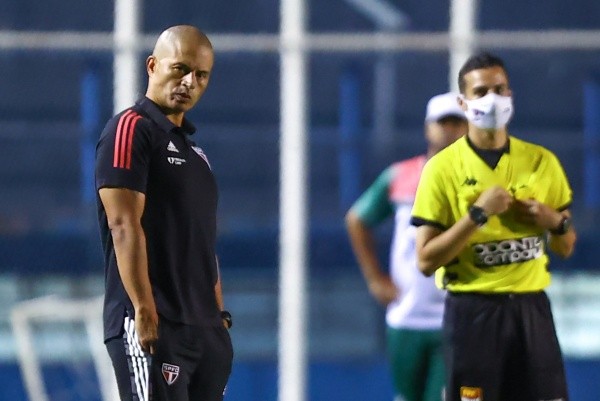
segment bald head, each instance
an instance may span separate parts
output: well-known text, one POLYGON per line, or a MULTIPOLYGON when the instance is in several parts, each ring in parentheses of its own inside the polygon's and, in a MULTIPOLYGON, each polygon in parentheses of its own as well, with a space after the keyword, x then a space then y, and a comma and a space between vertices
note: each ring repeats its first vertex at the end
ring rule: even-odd
POLYGON ((205 34, 196 27, 187 25, 172 26, 160 34, 152 54, 148 58, 146 63, 149 80, 146 96, 155 102, 175 124, 179 125, 183 118, 183 114, 196 104, 207 87, 214 60, 214 54, 211 42, 205 34))
POLYGON ((169 28, 162 32, 156 43, 152 54, 156 57, 160 58, 171 55, 173 51, 184 46, 187 47, 207 47, 212 49, 212 44, 206 35, 196 27, 188 25, 177 25, 169 28))

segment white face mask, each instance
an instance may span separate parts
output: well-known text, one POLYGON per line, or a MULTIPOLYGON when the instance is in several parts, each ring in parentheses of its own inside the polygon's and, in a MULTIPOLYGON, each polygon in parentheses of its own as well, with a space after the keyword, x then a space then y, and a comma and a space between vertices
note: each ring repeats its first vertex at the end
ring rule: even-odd
POLYGON ((502 96, 494 93, 490 93, 483 97, 476 99, 468 100, 463 97, 463 101, 467 104, 468 108, 465 114, 466 118, 473 124, 479 128, 484 129, 500 129, 507 125, 513 114, 513 105, 511 96, 502 96))

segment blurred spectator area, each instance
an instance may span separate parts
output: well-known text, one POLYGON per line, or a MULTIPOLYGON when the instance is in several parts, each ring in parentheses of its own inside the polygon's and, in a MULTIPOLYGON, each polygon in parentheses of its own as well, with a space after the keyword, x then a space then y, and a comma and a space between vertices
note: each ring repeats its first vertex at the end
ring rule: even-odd
MULTIPOLYGON (((79 127, 76 122, 66 123, 9 122, 1 125, 0 136, 0 271, 11 271, 26 275, 42 272, 100 273, 99 240, 95 220, 95 205, 83 202, 80 189, 79 140, 79 127)), ((208 154, 221 190, 219 216, 219 247, 223 267, 275 267, 277 263, 278 195, 278 136, 276 127, 200 125, 200 133, 194 136, 208 154)), ((347 206, 340 197, 339 184, 340 169, 338 159, 340 149, 337 128, 324 126, 311 128, 310 151, 310 226, 312 267, 318 270, 354 264, 343 226, 343 217, 347 206)), ((597 230, 582 200, 583 184, 583 159, 582 134, 574 127, 570 129, 519 129, 519 135, 544 144, 555 151, 564 164, 574 189, 575 197, 573 208, 580 233, 580 241, 573 259, 556 263, 582 269, 596 268, 593 262, 598 252, 592 241, 597 230)), ((385 165, 380 158, 390 161, 420 152, 423 146, 421 127, 411 126, 402 129, 389 148, 375 157, 373 148, 364 143, 363 164, 360 186, 363 190, 385 165)), ((382 257, 386 257, 389 227, 384 226, 380 238, 382 257)))

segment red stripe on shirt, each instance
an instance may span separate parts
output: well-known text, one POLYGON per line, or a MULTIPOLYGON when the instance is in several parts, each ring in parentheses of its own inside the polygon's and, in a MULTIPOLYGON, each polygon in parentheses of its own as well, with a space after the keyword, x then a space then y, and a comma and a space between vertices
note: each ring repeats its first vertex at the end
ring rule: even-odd
POLYGON ((135 127, 137 123, 137 121, 141 119, 141 116, 137 115, 136 116, 132 118, 131 124, 128 133, 127 137, 128 135, 126 154, 126 163, 125 168, 127 169, 131 169, 132 147, 133 138, 135 131, 135 127))
POLYGON ((118 168, 116 167, 121 167, 120 164, 121 144, 121 141, 124 125, 129 115, 130 115, 134 112, 131 109, 123 114, 120 118, 117 126, 115 142, 114 148, 113 167, 118 168))
POLYGON ((120 147, 119 168, 125 168, 126 164, 127 147, 128 139, 130 133, 131 121, 135 118, 136 114, 132 113, 128 115, 124 123, 124 124, 120 140, 120 147))

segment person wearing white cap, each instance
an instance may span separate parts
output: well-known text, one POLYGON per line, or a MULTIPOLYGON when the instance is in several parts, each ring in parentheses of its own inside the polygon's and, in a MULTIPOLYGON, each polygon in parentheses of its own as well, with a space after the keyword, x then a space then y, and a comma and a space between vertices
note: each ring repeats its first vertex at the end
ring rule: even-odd
POLYGON ((445 93, 432 97, 427 104, 425 123, 425 134, 428 144, 427 155, 427 159, 429 158, 453 142, 467 132, 468 125, 465 114, 458 102, 458 94, 452 93, 445 93))
POLYGON ((370 187, 363 193, 346 214, 346 226, 353 250, 370 292, 377 301, 386 306, 387 346, 396 401, 441 401, 444 383, 444 371, 441 330, 444 300, 444 293, 437 289, 433 279, 422 275, 417 268, 415 249, 415 228, 410 223, 411 212, 422 169, 428 159, 466 133, 468 128, 466 117, 458 102, 458 94, 447 93, 431 97, 427 105, 425 121, 425 137, 428 145, 426 153, 409 159, 397 162, 385 169, 370 187), (372 229, 393 215, 395 216, 395 229, 391 248, 389 273, 383 269, 377 255, 372 229))

